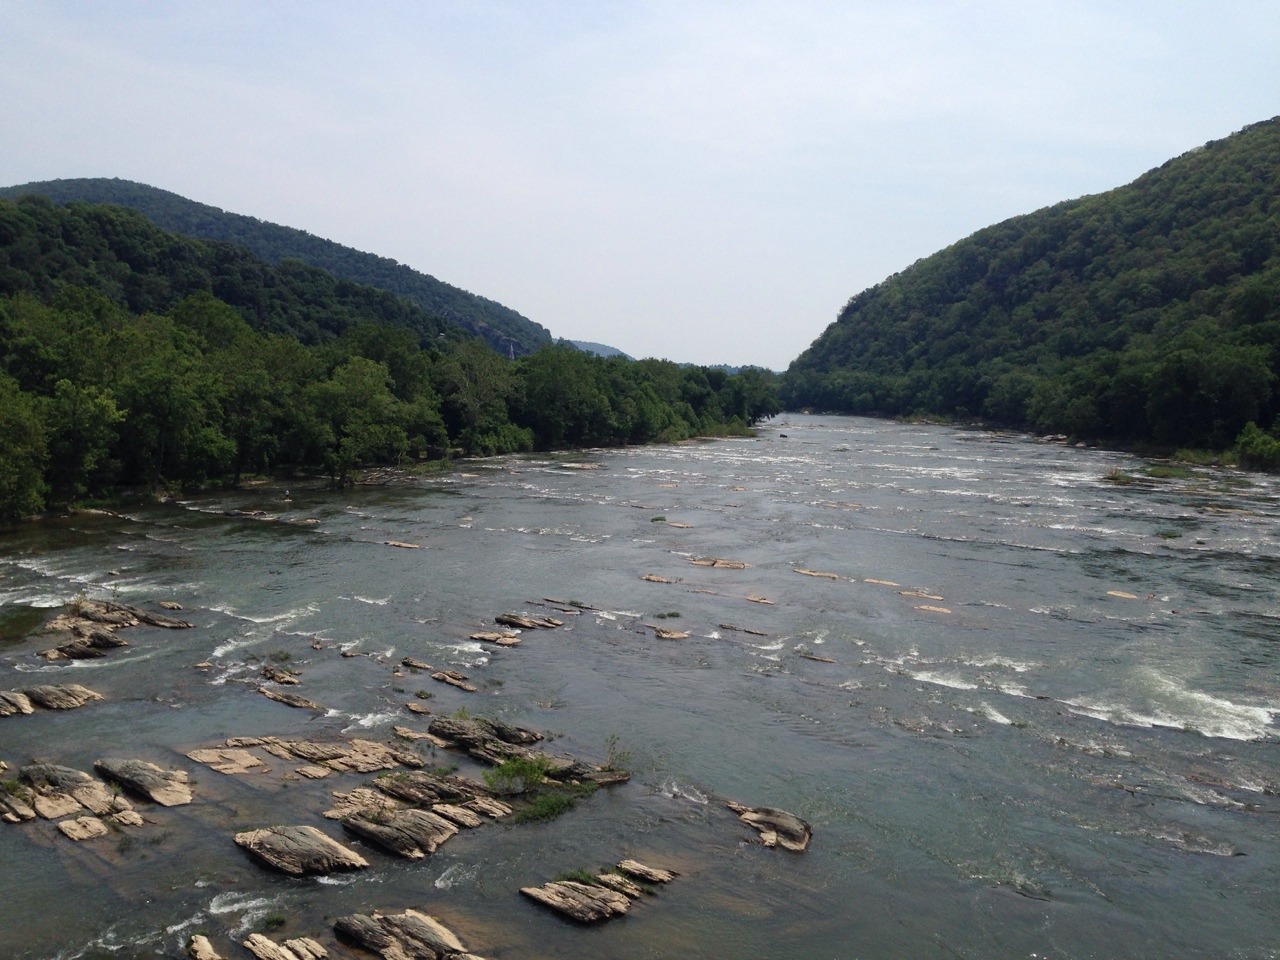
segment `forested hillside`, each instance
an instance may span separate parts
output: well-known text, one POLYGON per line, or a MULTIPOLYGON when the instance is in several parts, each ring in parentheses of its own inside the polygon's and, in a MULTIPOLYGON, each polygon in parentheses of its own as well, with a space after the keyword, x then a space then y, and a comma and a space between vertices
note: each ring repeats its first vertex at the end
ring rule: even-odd
POLYGON ((165 312, 188 295, 204 291, 233 306, 250 325, 259 331, 290 334, 309 344, 334 337, 356 321, 377 321, 407 328, 421 341, 466 336, 459 328, 430 315, 403 298, 377 288, 338 279, 326 271, 289 259, 273 266, 235 244, 195 240, 163 230, 137 212, 116 206, 73 203, 64 208, 36 195, 12 201, 0 199, 0 296, 28 293, 46 301, 67 287, 97 290, 132 313, 165 312))
POLYGON ((404 299, 290 260, 274 266, 231 244, 199 241, 165 232, 132 210, 75 203, 60 208, 42 197, 0 202, 0 521, 125 488, 150 489, 236 483, 243 474, 322 474, 344 484, 361 465, 408 464, 428 458, 676 440, 707 433, 738 432, 780 409, 773 377, 750 369, 737 375, 664 361, 596 357, 566 345, 550 345, 513 361, 451 325, 443 325, 404 299))
POLYGON ((498 351, 509 356, 529 353, 552 341, 548 330, 502 304, 468 292, 385 257, 362 252, 300 230, 225 211, 160 189, 121 179, 90 178, 44 181, 0 189, 0 197, 42 195, 61 205, 75 201, 117 204, 140 212, 161 228, 196 238, 229 242, 246 248, 260 258, 274 264, 293 259, 325 270, 339 278, 367 284, 408 298, 428 315, 440 317, 484 338, 498 351))
POLYGON ((1251 421, 1271 429, 1280 405, 1280 117, 1179 156, 1118 190, 1059 204, 982 230, 853 297, 833 324, 791 365, 783 380, 787 407, 888 415, 935 414, 1108 441, 1226 449, 1251 421))

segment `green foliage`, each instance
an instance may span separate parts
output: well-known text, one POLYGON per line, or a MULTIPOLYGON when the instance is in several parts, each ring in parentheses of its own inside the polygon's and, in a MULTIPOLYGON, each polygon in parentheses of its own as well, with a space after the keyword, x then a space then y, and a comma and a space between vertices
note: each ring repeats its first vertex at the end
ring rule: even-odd
POLYGON ((560 872, 554 877, 554 881, 559 882, 569 881, 587 885, 599 885, 598 875, 584 868, 577 868, 572 870, 560 872))
POLYGON ((242 249, 169 235, 130 210, 75 204, 62 208, 35 196, 0 202, 0 523, 43 509, 130 488, 195 487, 239 480, 243 474, 323 473, 344 485, 365 465, 411 466, 423 458, 663 441, 740 428, 779 409, 774 375, 752 369, 731 376, 722 370, 588 355, 570 347, 550 347, 513 363, 476 339, 440 335, 444 327, 405 302, 292 261, 266 265, 242 249))
POLYGON ((981 418, 1019 428, 1115 441, 1225 449, 1249 422, 1270 423, 1280 411, 1280 228, 1274 212, 1280 200, 1280 124, 1278 117, 1170 161, 1123 188, 1061 204, 984 229, 852 298, 836 320, 791 366, 782 380, 786 406, 899 416, 923 414, 959 419, 981 418))
POLYGON ((561 784, 541 788, 525 798, 526 802, 513 813, 512 819, 519 823, 542 821, 555 818, 566 812, 574 806, 578 800, 591 795, 598 787, 594 782, 580 784, 561 784))
POLYGON ((288 921, 287 915, 279 911, 274 911, 264 915, 259 926, 263 931, 268 932, 278 931, 286 926, 288 921))
POLYGON ((516 756, 508 759, 493 769, 484 772, 484 779, 491 790, 503 794, 525 794, 540 786, 545 780, 550 769, 550 761, 544 756, 516 756))
POLYGON ((1242 466, 1255 469, 1270 470, 1280 470, 1280 438, 1277 438, 1275 429, 1269 434, 1261 430, 1255 422, 1249 421, 1236 439, 1235 452, 1242 466))
POLYGON ((0 372, 0 524, 10 524, 43 508, 46 483, 44 478, 47 455, 47 447, 44 426, 34 398, 23 393, 13 378, 0 372))
POLYGON ((619 771, 628 769, 632 765, 633 757, 631 751, 622 747, 620 737, 616 734, 611 734, 606 737, 605 743, 606 751, 606 760, 602 768, 611 771, 619 771))

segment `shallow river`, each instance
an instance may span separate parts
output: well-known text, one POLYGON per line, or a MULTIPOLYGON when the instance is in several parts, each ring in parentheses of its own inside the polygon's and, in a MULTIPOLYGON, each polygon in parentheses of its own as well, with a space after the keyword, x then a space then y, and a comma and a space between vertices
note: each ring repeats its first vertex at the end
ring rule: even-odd
POLYGON ((0 719, 0 758, 15 769, 34 757, 88 770, 98 756, 136 756, 192 772, 196 803, 166 810, 139 803, 148 826, 75 845, 43 822, 0 826, 0 956, 19 958, 179 957, 192 932, 205 932, 227 956, 272 913, 289 917, 279 936, 314 936, 333 948, 333 917, 414 906, 444 919, 475 953, 492 958, 1161 958, 1276 958, 1280 953, 1280 509, 1275 479, 1223 471, 1120 486, 1105 479, 1114 469, 1139 476, 1147 463, 1126 455, 1043 444, 1026 437, 845 418, 786 416, 751 439, 477 462, 413 484, 347 490, 272 487, 35 525, 0 537, 0 690, 72 679, 107 698, 76 711, 0 719), (319 812, 367 775, 315 781, 218 774, 185 758, 186 751, 237 735, 354 736, 391 740, 393 725, 426 726, 403 707, 427 686, 431 711, 494 715, 548 732, 552 751, 629 760, 632 782, 600 791, 554 822, 467 830, 422 862, 402 861, 360 845, 373 867, 332 881, 269 876, 231 842, 238 829, 307 822, 342 836, 319 812), (49 644, 23 634, 77 594, 148 606, 174 599, 197 628, 129 630, 130 645, 100 660, 57 666, 34 655, 49 644), (518 895, 517 888, 631 856, 682 875, 622 918, 590 929, 571 925, 518 895), (722 800, 788 808, 814 825, 806 854, 762 848, 722 800), (544 597, 591 606, 556 630, 523 633, 520 647, 492 650, 466 638, 506 610, 548 613, 544 597), (328 711, 294 710, 257 694, 252 683, 269 658, 302 672, 297 691, 328 711), (395 670, 405 655, 466 672, 481 686, 472 694, 395 670), (704 556, 746 562, 744 570, 695 565, 704 556), (687 640, 656 639, 653 625, 690 632, 687 640), (272 519, 227 515, 230 510, 265 510, 272 519))

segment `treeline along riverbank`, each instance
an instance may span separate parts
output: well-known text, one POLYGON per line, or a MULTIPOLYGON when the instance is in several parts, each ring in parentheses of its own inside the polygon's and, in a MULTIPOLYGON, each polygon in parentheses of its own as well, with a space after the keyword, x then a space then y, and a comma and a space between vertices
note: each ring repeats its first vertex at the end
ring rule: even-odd
POLYGON ((753 369, 734 374, 664 361, 597 357, 556 345, 512 362, 479 340, 447 330, 407 302, 300 265, 273 267, 236 248, 170 235, 129 211, 85 205, 60 208, 36 198, 14 202, 1 201, 0 353, 0 521, 127 488, 236 483, 245 473, 321 473, 344 483, 361 464, 399 464, 435 457, 670 441, 707 433, 739 432, 780 409, 771 374, 753 369))

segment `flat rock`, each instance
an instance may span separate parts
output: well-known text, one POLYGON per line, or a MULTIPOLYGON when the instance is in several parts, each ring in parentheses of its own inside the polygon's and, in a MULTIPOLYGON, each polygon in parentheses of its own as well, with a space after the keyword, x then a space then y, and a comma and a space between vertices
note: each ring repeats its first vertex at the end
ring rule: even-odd
POLYGON ((755 636, 767 637, 769 635, 765 632, 757 629, 747 628, 732 624, 726 623, 720 623, 719 627, 723 629, 755 636))
POLYGON ((796 650, 795 653, 799 657, 813 661, 825 663, 837 663, 836 659, 829 657, 813 653, 806 650, 796 650))
POLYGON ((836 573, 824 571, 820 571, 804 568, 794 568, 794 572, 804 575, 812 577, 835 580, 842 579, 840 575, 836 573))
POLYGON ((322 813, 326 818, 339 820, 357 813, 395 810, 400 808, 401 804, 390 796, 370 787, 358 787, 346 792, 336 791, 332 794, 335 800, 335 807, 322 813))
POLYGON ((15 691, 9 692, 0 692, 0 717, 18 714, 28 715, 34 713, 34 707, 31 700, 26 694, 15 691))
POLYGON ((398 766, 421 767, 426 763, 421 756, 405 748, 362 739, 327 741, 283 740, 263 746, 283 757, 301 759, 337 772, 354 772, 367 773, 394 768, 398 766))
POLYGON ((422 548, 420 544, 395 540, 382 541, 384 545, 404 549, 420 549, 422 548))
POLYGON ((235 834, 235 842, 267 865, 293 876, 321 874, 368 867, 369 862, 353 850, 337 842, 316 828, 306 825, 282 825, 235 834))
POLYGON ((432 804, 431 812, 463 828, 476 828, 483 824, 483 818, 474 811, 461 806, 445 803, 432 804))
POLYGON ((428 726, 429 732, 442 739, 465 748, 487 747, 495 742, 523 746, 541 741, 543 737, 541 733, 493 719, 480 717, 435 717, 428 726))
POLYGON ((222 748, 204 748, 188 752, 187 756, 194 761, 206 765, 218 772, 230 775, 243 774, 252 771, 265 773, 267 769, 261 758, 240 747, 224 747, 222 748))
POLYGON ((32 703, 45 708, 61 710, 79 708, 90 702, 104 699, 101 695, 78 684, 66 684, 62 685, 41 685, 28 688, 23 691, 32 703))
POLYGON ((650 625, 654 632, 656 637, 660 639, 675 640, 686 639, 690 636, 690 632, 677 630, 650 625))
POLYGON ((602 873, 596 878, 599 885, 604 886, 623 894, 633 900, 638 899, 645 894, 645 890, 637 884, 620 873, 602 873))
POLYGON ((39 816, 45 819, 54 820, 80 812, 84 809, 80 803, 69 794, 59 793, 38 793, 34 796, 33 803, 34 809, 39 816))
POLYGON ((374 786, 384 794, 407 802, 429 806, 438 803, 464 802, 476 796, 475 785, 462 779, 419 770, 385 775, 375 779, 374 786))
POLYGON ((208 938, 199 934, 192 936, 187 949, 189 957, 193 960, 226 960, 214 948, 208 938))
POLYGON ((342 826, 352 833, 389 851, 410 859, 419 859, 434 852, 443 843, 457 834, 459 829, 456 824, 433 812, 419 809, 388 809, 370 810, 366 809, 341 819, 342 826))
POLYGON ((268 663, 262 667, 261 674, 264 678, 272 682, 284 685, 297 685, 300 681, 296 674, 281 667, 275 664, 268 663))
POLYGON ((650 582, 666 584, 671 584, 679 582, 679 580, 655 574, 645 574, 640 579, 650 582))
POLYGON ((713 557, 695 557, 688 558, 690 563, 701 566, 725 569, 739 570, 748 568, 750 565, 745 562, 713 557))
POLYGON ((339 936, 387 960, 461 960, 472 957, 455 934, 436 919, 409 908, 404 913, 391 915, 353 915, 340 918, 335 922, 334 929, 339 936))
POLYGON ((118 626, 131 626, 140 623, 171 629, 183 629, 190 628, 194 625, 187 621, 162 614, 154 613, 138 607, 118 603, 111 601, 84 601, 72 614, 81 618, 118 626))
POLYGON ((308 938, 299 938, 277 943, 258 933, 252 933, 242 944, 259 960, 322 960, 328 956, 327 950, 316 941, 308 938))
POLYGON ((128 645, 127 641, 105 628, 82 630, 80 635, 54 648, 41 652, 40 656, 48 660, 69 659, 91 659, 103 657, 108 650, 128 645))
POLYGON ((315 702, 300 696, 259 686, 258 691, 270 699, 283 703, 292 707, 310 709, 321 711, 326 710, 323 706, 315 702))
POLYGON ((162 806, 168 807, 189 804, 193 797, 187 772, 179 770, 166 770, 154 764, 138 759, 107 758, 95 761, 94 766, 103 776, 120 784, 125 788, 162 806))
MULTIPOLYGON (((433 743, 439 743, 439 739, 428 733, 415 730, 401 725, 397 725, 392 728, 393 735, 406 740, 413 741, 426 740, 433 743)), ((428 713, 430 711, 422 711, 428 713)))
POLYGON ((63 820, 57 824, 58 829, 71 839, 77 841, 96 838, 106 835, 109 831, 108 827, 99 819, 91 816, 83 816, 75 819, 63 820))
POLYGON ((678 874, 674 871, 651 867, 635 860, 629 859, 617 863, 617 869, 629 875, 648 882, 665 884, 671 882, 678 874))
POLYGON ((811 838, 811 826, 805 821, 793 814, 775 808, 763 807, 750 807, 729 800, 726 805, 737 814, 741 820, 759 831, 761 843, 768 847, 781 846, 785 849, 802 853, 807 847, 811 838))
POLYGON ((405 704, 405 706, 409 711, 419 715, 427 715, 431 714, 430 708, 419 702, 415 701, 410 701, 405 704))
POLYGON ((516 632, 509 631, 480 631, 470 634, 470 639, 480 642, 490 642, 500 646, 509 647, 519 645, 521 641, 516 632))
POLYGON ((414 670, 425 671, 429 672, 435 669, 432 665, 421 660, 407 656, 402 659, 401 664, 404 666, 414 670))
POLYGON ((466 802, 467 807, 493 819, 498 819, 508 816, 512 813, 512 807, 492 797, 477 796, 466 802))
POLYGON ((33 820, 37 815, 34 806, 35 794, 30 788, 16 783, 6 783, 0 790, 0 820, 10 823, 18 823, 33 820))
POLYGON ((438 671, 431 674, 432 679, 454 686, 466 692, 476 692, 478 688, 474 684, 470 683, 466 676, 456 671, 438 671))
POLYGON ((559 912, 564 915, 583 923, 597 922, 624 914, 629 910, 631 901, 625 894, 598 884, 585 884, 574 881, 552 881, 541 886, 520 888, 520 893, 559 912))
POLYGON ((494 621, 501 625, 524 629, 549 629, 562 626, 564 622, 556 617, 533 615, 509 612, 496 616, 494 621))
POLYGON ((20 777, 30 788, 30 792, 24 795, 27 803, 43 818, 56 819, 86 810, 95 815, 106 816, 131 809, 129 802, 111 791, 103 782, 83 771, 52 764, 32 764, 21 769, 20 777))
POLYGON ((133 809, 127 799, 98 779, 82 771, 50 764, 36 764, 23 768, 21 775, 39 793, 57 797, 68 797, 93 814, 99 816, 117 816, 133 809))

